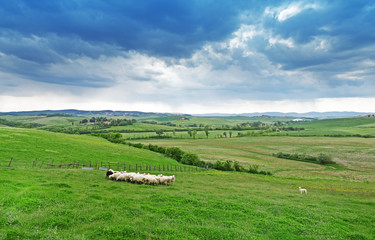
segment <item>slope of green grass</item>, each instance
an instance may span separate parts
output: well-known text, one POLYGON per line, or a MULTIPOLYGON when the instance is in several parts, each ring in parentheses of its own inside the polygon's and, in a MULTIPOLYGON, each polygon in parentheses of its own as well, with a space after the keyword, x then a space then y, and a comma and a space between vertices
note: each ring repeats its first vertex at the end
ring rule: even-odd
POLYGON ((186 126, 195 124, 198 125, 208 125, 214 127, 220 127, 224 125, 233 126, 243 123, 248 122, 254 122, 259 121, 267 123, 270 123, 278 121, 285 122, 291 120, 295 118, 289 117, 253 117, 239 116, 217 117, 206 117, 184 116, 180 116, 176 115, 176 116, 161 117, 145 118, 142 120, 151 120, 159 122, 170 122, 176 124, 178 127, 179 125, 186 126), (188 120, 182 120, 181 118, 184 118, 188 120))
POLYGON ((294 124, 293 126, 297 127, 301 127, 305 129, 304 131, 296 132, 288 132, 289 135, 313 135, 317 136, 332 135, 330 136, 339 135, 344 135, 342 136, 351 135, 355 135, 355 134, 375 136, 375 118, 367 118, 363 117, 361 118, 352 118, 330 119, 320 120, 311 122, 294 124))
POLYGON ((0 127, 0 161, 8 160, 13 156, 15 166, 31 166, 35 158, 38 158, 40 163, 42 161, 70 163, 75 161, 80 162, 89 162, 90 160, 94 162, 117 162, 133 164, 144 164, 148 163, 157 164, 177 164, 174 160, 167 158, 160 154, 145 150, 135 148, 123 145, 117 145, 100 138, 88 136, 72 135, 53 133, 39 130, 11 128, 5 127, 0 127))
POLYGON ((0 118, 3 118, 11 121, 15 121, 23 123, 35 123, 42 124, 47 126, 60 125, 72 126, 72 123, 76 124, 80 123, 78 122, 84 118, 74 117, 67 116, 69 117, 59 116, 50 117, 44 116, 14 116, 2 115, 0 118))
POLYGON ((214 172, 202 173, 177 173, 175 183, 171 186, 147 186, 106 180, 102 171, 86 171, 75 169, 59 170, 36 169, 31 171, 28 169, 0 168, 0 239, 373 239, 375 235, 375 222, 373 216, 375 212, 375 197, 374 184, 337 182, 292 180, 246 174, 214 172), (299 195, 298 185, 308 188, 308 195, 299 195))

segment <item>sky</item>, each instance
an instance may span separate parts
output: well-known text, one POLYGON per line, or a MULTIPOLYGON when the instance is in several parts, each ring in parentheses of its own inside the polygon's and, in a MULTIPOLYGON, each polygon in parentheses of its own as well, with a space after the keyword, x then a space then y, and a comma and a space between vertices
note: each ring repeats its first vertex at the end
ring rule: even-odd
POLYGON ((375 2, 357 0, 307 1, 235 0, 144 0, 140 1, 126 0, 37 0, 0 0, 0 112, 15 111, 74 109, 87 110, 114 110, 197 114, 208 113, 223 113, 340 111, 375 112, 375 2))

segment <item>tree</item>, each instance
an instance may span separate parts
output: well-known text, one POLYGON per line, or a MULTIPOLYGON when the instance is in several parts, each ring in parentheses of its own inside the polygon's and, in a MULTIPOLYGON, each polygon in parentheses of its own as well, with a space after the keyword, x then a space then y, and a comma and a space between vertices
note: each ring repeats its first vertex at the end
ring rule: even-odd
POLYGON ((197 133, 197 131, 195 130, 193 130, 192 135, 195 140, 195 137, 197 133))
POLYGON ((188 130, 188 134, 191 138, 192 137, 192 133, 190 127, 188 130))
POLYGON ((208 137, 209 133, 208 129, 209 131, 209 127, 207 126, 205 126, 204 129, 207 139, 208 137))
POLYGON ((223 134, 225 137, 226 138, 227 137, 227 133, 225 132, 223 132, 223 134))
POLYGON ((155 131, 158 136, 161 137, 162 134, 164 134, 164 131, 161 129, 155 131))
POLYGON ((229 133, 230 139, 232 136, 232 131, 230 131, 229 133))

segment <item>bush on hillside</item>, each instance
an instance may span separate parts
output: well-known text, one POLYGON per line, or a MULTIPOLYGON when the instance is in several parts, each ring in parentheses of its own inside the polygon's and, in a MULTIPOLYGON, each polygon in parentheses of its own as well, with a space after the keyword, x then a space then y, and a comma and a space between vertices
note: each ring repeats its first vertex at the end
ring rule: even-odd
POLYGON ((329 155, 322 153, 319 154, 318 157, 313 156, 304 154, 300 154, 296 153, 292 154, 279 152, 278 153, 274 153, 273 156, 280 158, 293 160, 300 161, 315 163, 324 165, 327 164, 335 164, 335 163, 329 155))

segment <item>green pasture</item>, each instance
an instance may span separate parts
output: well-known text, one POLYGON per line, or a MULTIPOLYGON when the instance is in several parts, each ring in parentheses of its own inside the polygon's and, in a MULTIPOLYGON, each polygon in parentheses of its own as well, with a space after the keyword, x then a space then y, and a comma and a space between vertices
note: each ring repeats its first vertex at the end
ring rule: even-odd
POLYGON ((286 135, 313 136, 317 136, 332 135, 330 136, 340 135, 345 136, 350 135, 354 135, 358 134, 363 136, 367 135, 375 137, 375 118, 360 117, 362 118, 349 118, 331 119, 327 119, 302 123, 304 122, 292 124, 292 126, 304 128, 304 130, 299 132, 286 132, 276 133, 279 135, 286 135))
POLYGON ((76 162, 85 163, 92 161, 93 163, 102 162, 111 162, 126 163, 134 165, 137 164, 176 164, 174 160, 167 158, 160 154, 149 151, 142 150, 124 145, 117 145, 100 138, 89 136, 62 134, 30 129, 23 129, 4 127, 0 127, 0 163, 8 161, 12 156, 14 160, 12 165, 18 167, 31 167, 34 160, 38 158, 39 163, 43 162, 68 163, 76 162))
POLYGON ((38 116, 18 116, 4 115, 0 115, 0 118, 6 119, 10 121, 15 121, 23 123, 35 123, 42 124, 48 126, 62 125, 63 126, 72 126, 72 122, 75 125, 79 124, 79 122, 84 118, 76 117, 61 117, 63 116, 48 117, 44 115, 38 116))
MULTIPOLYGON (((230 133, 232 138, 233 137, 237 137, 239 133, 244 133, 252 132, 255 134, 261 132, 258 130, 247 131, 225 130, 209 130, 208 133, 209 131, 208 138, 205 132, 206 131, 196 131, 196 133, 195 137, 188 134, 188 131, 180 131, 176 130, 178 131, 165 131, 162 135, 161 133, 161 137, 165 137, 177 139, 205 139, 210 138, 208 139, 217 138, 225 138, 225 134, 226 134, 226 138, 230 138, 230 133)), ((122 133, 124 139, 132 140, 133 139, 140 139, 145 138, 156 137, 159 135, 154 131, 150 131, 152 132, 136 132, 122 133)), ((192 133, 195 130, 191 130, 192 133)))
POLYGON ((210 171, 205 173, 176 173, 176 182, 171 186, 147 186, 107 180, 103 171, 87 171, 76 169, 44 169, 0 168, 0 239, 373 239, 375 235, 375 222, 373 216, 375 212, 375 192, 373 183, 359 183, 336 181, 291 179, 247 174, 210 171), (308 195, 299 194, 298 185, 308 189, 308 195))
POLYGON ((290 177, 316 179, 336 179, 354 181, 375 181, 375 138, 343 138, 321 137, 261 136, 256 137, 225 138, 213 139, 157 139, 153 140, 149 139, 135 140, 131 142, 140 142, 144 144, 153 144, 166 147, 180 147, 182 150, 198 154, 201 160, 214 162, 218 160, 223 161, 237 161, 246 167, 251 164, 259 165, 261 169, 273 172, 276 176, 283 177, 290 177), (328 166, 277 158, 271 155, 278 152, 306 154, 316 156, 320 153, 324 153, 330 156, 337 164, 328 166))
POLYGON ((248 122, 253 122, 260 121, 266 123, 271 123, 279 121, 284 122, 291 121, 294 117, 253 117, 239 116, 217 117, 203 117, 187 116, 183 116, 175 115, 177 116, 160 117, 142 118, 142 120, 156 121, 161 123, 166 122, 170 122, 177 125, 183 127, 195 124, 199 126, 200 125, 204 125, 202 126, 208 125, 212 127, 233 126, 243 123, 248 122), (181 119, 184 118, 185 120, 181 119))

